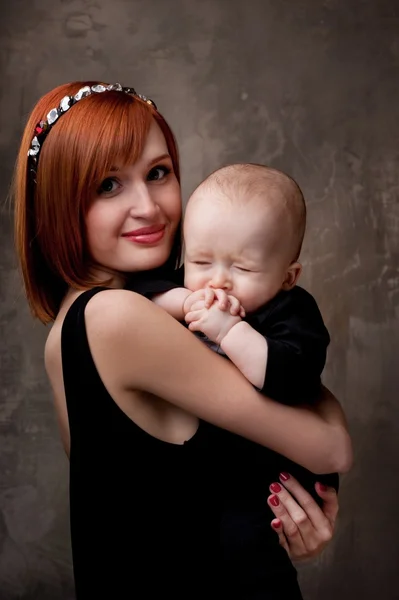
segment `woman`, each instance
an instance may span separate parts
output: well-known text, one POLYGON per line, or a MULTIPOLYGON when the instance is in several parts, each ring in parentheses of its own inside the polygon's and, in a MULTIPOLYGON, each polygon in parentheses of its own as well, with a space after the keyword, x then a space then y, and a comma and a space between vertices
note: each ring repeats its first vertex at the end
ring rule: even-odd
MULTIPOLYGON (((161 271, 174 269, 179 261, 181 206, 177 149, 173 134, 153 103, 129 89, 90 82, 63 85, 44 96, 33 110, 23 135, 16 173, 16 239, 28 301, 35 316, 45 323, 54 322, 45 347, 46 369, 51 382, 62 439, 70 461, 70 499, 72 550, 77 598, 95 598, 101 593, 111 598, 150 598, 173 593, 174 598, 225 597, 228 583, 221 575, 219 528, 220 473, 218 452, 224 429, 269 447, 317 473, 348 470, 351 460, 351 445, 340 406, 327 390, 317 409, 284 407, 260 396, 232 365, 210 351, 187 330, 144 297, 125 289, 127 280, 152 283, 161 271)), ((322 512, 312 500, 306 516, 300 506, 309 502, 303 489, 291 478, 286 487, 299 500, 297 504, 285 489, 280 493, 281 503, 274 511, 280 522, 275 522, 282 545, 295 557, 316 552, 331 535, 337 506, 333 496, 322 512)), ((270 597, 267 590, 259 590, 262 598, 270 597)), ((287 565, 286 580, 294 581, 287 565)), ((299 589, 290 598, 300 597, 299 589)))

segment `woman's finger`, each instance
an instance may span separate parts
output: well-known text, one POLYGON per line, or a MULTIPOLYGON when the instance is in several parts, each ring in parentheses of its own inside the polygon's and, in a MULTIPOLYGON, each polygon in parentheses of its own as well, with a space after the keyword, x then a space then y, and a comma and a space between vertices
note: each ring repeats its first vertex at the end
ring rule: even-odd
MULTIPOLYGON (((303 535, 303 533, 291 518, 288 513, 284 514, 282 507, 280 517, 271 522, 272 529, 277 532, 279 539, 279 543, 284 547, 292 561, 301 561, 308 560, 321 551, 325 544, 320 542, 317 537, 316 533, 312 527, 311 533, 303 535)), ((273 504, 269 505, 273 509, 273 504)))
POLYGON ((323 532, 330 524, 323 511, 312 497, 300 484, 293 476, 284 472, 280 474, 280 481, 283 485, 291 494, 291 500, 288 500, 288 511, 290 506, 294 509, 299 505, 306 514, 315 529, 323 532))
POLYGON ((307 551, 303 541, 300 529, 294 521, 284 505, 280 500, 277 494, 272 494, 267 500, 269 506, 277 519, 279 519, 282 524, 284 533, 291 551, 296 557, 301 556, 307 553, 307 551))
POLYGON ((327 518, 333 527, 335 524, 336 520, 339 510, 339 506, 338 495, 335 489, 324 485, 319 482, 317 482, 315 486, 316 491, 323 501, 322 511, 327 518))
POLYGON ((313 525, 306 512, 302 507, 284 487, 284 486, 277 482, 270 485, 270 491, 277 496, 279 500, 284 506, 293 521, 303 534, 309 534, 313 529, 313 525))
POLYGON ((273 519, 271 523, 271 528, 272 526, 273 531, 275 531, 278 537, 279 543, 286 551, 289 557, 290 555, 291 557, 290 549, 288 544, 287 539, 284 533, 282 523, 280 519, 273 519))
POLYGON ((269 487, 272 494, 268 499, 268 503, 275 516, 280 520, 289 549, 291 560, 302 560, 307 559, 319 553, 332 538, 338 505, 337 497, 333 489, 325 489, 320 483, 316 484, 316 488, 327 501, 327 514, 325 514, 308 492, 302 487, 296 479, 287 473, 280 473, 280 483, 275 482, 269 487))

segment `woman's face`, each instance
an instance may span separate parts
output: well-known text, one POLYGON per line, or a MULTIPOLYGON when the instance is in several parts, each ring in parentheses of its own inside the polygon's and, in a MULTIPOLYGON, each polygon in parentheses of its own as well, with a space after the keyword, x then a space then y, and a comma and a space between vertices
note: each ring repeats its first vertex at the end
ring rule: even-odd
POLYGON ((136 163, 119 170, 118 164, 104 179, 88 211, 86 218, 87 235, 89 250, 97 275, 109 277, 110 272, 115 274, 149 270, 160 266, 166 262, 170 254, 177 228, 181 218, 181 202, 180 187, 173 170, 172 162, 163 133, 155 121, 153 121, 141 156, 136 163))

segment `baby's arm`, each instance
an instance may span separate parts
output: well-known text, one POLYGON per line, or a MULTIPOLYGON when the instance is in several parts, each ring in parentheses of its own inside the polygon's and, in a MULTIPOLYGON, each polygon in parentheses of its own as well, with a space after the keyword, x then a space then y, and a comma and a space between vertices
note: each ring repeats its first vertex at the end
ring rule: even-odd
POLYGON ((256 388, 260 389, 264 386, 268 356, 268 345, 264 336, 258 332, 246 322, 242 321, 234 325, 221 340, 220 345, 221 349, 243 374, 256 388))
POLYGON ((299 288, 272 303, 265 319, 257 323, 257 330, 248 323, 237 319, 233 320, 229 315, 220 311, 217 306, 190 313, 185 317, 192 331, 201 331, 220 346, 223 351, 251 383, 271 398, 287 404, 309 403, 316 399, 320 392, 320 376, 324 367, 329 337, 316 303, 310 294, 299 288))
POLYGON ((186 300, 192 293, 189 289, 178 287, 180 288, 175 288, 160 294, 155 295, 152 299, 154 303, 162 308, 173 317, 177 320, 182 321, 184 318, 184 304, 186 300))
MULTIPOLYGON (((183 280, 184 278, 182 268, 175 271, 162 269, 143 276, 135 274, 127 282, 126 288, 142 295, 162 308, 177 320, 181 321, 184 320, 184 315, 190 307, 193 302, 200 298, 203 299, 206 297, 204 293, 194 294, 188 289, 183 287, 183 280), (192 295, 191 302, 184 303, 192 295)), ((213 301, 213 296, 211 302, 213 301)))
POLYGON ((261 392, 285 404, 294 405, 305 403, 310 404, 316 401, 320 397, 321 383, 321 375, 325 365, 330 336, 324 324, 322 316, 315 300, 308 292, 298 286, 282 296, 272 307, 264 322, 259 324, 260 330, 265 337, 268 347, 268 351, 265 380, 261 392))
POLYGON ((244 321, 235 313, 220 309, 219 305, 215 303, 209 308, 202 302, 198 302, 185 317, 191 331, 201 331, 212 341, 219 345, 223 351, 251 383, 259 389, 263 387, 266 369, 268 347, 265 337, 244 321))
POLYGON ((184 317, 183 308, 184 300, 192 293, 183 287, 183 273, 181 269, 175 271, 171 270, 162 269, 154 272, 149 272, 145 275, 141 274, 140 275, 134 274, 127 282, 127 288, 145 297, 161 307, 175 318, 181 321, 184 317))

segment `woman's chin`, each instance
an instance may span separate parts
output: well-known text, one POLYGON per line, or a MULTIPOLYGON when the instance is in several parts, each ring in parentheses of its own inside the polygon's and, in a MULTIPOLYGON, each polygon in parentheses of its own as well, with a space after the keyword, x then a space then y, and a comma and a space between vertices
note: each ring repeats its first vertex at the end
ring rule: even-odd
POLYGON ((162 266, 168 261, 169 253, 164 251, 159 251, 157 252, 149 252, 147 256, 143 257, 139 260, 130 263, 126 265, 124 272, 129 273, 145 271, 152 270, 156 269, 162 266))

